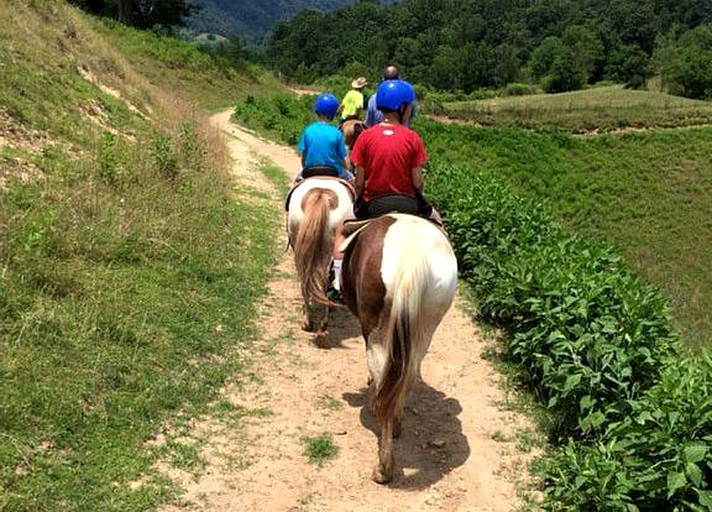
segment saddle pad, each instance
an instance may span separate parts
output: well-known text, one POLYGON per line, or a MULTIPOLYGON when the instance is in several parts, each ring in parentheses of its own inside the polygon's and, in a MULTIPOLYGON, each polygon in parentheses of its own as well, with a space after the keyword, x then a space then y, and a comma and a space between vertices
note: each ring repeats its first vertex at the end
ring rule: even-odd
POLYGON ((344 233, 347 237, 339 247, 339 252, 346 252, 349 247, 355 240, 363 229, 375 219, 367 219, 363 220, 347 220, 344 224, 344 233))
MULTIPOLYGON (((336 177, 320 176, 315 176, 314 178, 322 179, 334 180, 338 181, 345 186, 349 193, 353 202, 356 198, 356 193, 353 184, 341 178, 336 177)), ((285 211, 289 211, 289 202, 291 198, 292 193, 300 186, 312 178, 307 178, 303 180, 294 184, 288 193, 286 197, 285 204, 285 211)))

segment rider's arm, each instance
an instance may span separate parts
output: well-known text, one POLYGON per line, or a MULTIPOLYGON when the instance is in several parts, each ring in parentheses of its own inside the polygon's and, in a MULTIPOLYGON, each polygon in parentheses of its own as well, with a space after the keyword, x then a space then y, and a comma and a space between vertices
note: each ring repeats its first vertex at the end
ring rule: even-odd
POLYGON ((361 197, 363 193, 365 186, 365 175, 363 167, 357 165, 355 168, 355 182, 354 184, 356 192, 356 197, 361 197))
POLYGON ((416 167, 412 169, 411 174, 414 188, 418 191, 422 193, 424 184, 423 179, 423 167, 416 167))

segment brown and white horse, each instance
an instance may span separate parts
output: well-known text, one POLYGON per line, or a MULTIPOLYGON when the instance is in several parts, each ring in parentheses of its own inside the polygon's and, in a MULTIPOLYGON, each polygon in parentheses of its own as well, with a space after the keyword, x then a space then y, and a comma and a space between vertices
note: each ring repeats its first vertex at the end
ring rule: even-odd
POLYGON ((332 257, 336 227, 345 218, 352 215, 353 195, 349 184, 336 178, 324 177, 312 177, 305 180, 290 192, 287 202, 287 231, 289 242, 294 250, 295 264, 304 303, 305 319, 303 329, 317 334, 315 344, 322 345, 328 341, 328 308, 322 305, 329 303, 325 290, 329 268, 332 257))
POLYGON ((345 304, 359 320, 366 343, 367 364, 374 389, 373 411, 380 424, 379 461, 373 472, 375 482, 386 483, 392 479, 394 466, 392 438, 399 433, 405 403, 411 389, 420 374, 421 362, 427 351, 433 334, 452 303, 457 290, 457 262, 449 240, 443 231, 430 222, 419 217, 402 214, 388 214, 374 220, 355 235, 353 240, 347 239, 342 274, 342 288, 345 304))
POLYGON ((349 150, 352 150, 356 140, 358 137, 367 127, 364 122, 359 119, 346 119, 341 125, 340 129, 344 137, 345 144, 349 150))

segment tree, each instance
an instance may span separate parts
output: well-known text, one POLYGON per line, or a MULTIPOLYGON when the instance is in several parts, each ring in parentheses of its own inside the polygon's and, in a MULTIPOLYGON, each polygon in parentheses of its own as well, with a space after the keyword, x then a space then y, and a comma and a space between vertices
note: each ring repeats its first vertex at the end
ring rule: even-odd
POLYGON ((663 83, 672 94, 676 94, 695 99, 712 99, 712 24, 705 24, 684 33, 678 37, 661 38, 656 49, 654 60, 662 78, 663 83))
POLYGON ((530 70, 533 77, 540 80, 542 86, 545 91, 555 93, 581 89, 586 83, 588 77, 585 65, 587 59, 576 53, 576 47, 566 46, 560 38, 553 36, 544 40, 533 52, 530 61, 530 70))
POLYGON ((184 19, 197 11, 198 7, 187 0, 68 0, 72 3, 92 14, 115 17, 121 23, 143 29, 151 28, 157 25, 169 28, 184 24, 184 19))
POLYGON ((636 45, 627 45, 621 44, 613 49, 609 54, 607 75, 611 78, 619 82, 623 82, 629 88, 639 89, 644 87, 648 78, 652 75, 650 63, 650 56, 636 45))

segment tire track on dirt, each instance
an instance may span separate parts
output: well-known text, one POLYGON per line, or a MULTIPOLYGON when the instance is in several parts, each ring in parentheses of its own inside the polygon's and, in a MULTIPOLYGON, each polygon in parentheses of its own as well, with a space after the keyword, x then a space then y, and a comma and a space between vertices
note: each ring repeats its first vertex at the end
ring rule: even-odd
MULTIPOLYGON (((345 310, 332 313, 330 325, 332 349, 317 349, 311 342, 312 335, 301 331, 301 304, 291 251, 283 254, 260 311, 261 338, 251 352, 253 380, 225 388, 226 397, 248 414, 241 417, 239 430, 212 418, 196 419, 195 430, 203 433, 205 469, 198 477, 182 477, 189 505, 182 507, 169 506, 163 510, 228 511, 376 511, 419 510, 512 511, 522 504, 517 490, 526 479, 526 465, 532 454, 517 450, 517 435, 531 428, 527 420, 500 406, 507 398, 497 384, 498 376, 481 354, 486 347, 480 332, 463 311, 464 301, 459 296, 435 335, 423 365, 423 381, 416 386, 407 407, 402 436, 394 442, 397 472, 393 483, 384 487, 371 481, 370 474, 377 457, 377 426, 367 407, 366 386, 367 374, 363 342, 356 320, 345 310), (321 467, 308 463, 302 437, 330 433, 340 452, 321 467)), ((212 122, 226 133, 235 162, 236 180, 254 180, 255 165, 245 161, 250 151, 270 160, 292 177, 299 170, 299 159, 293 150, 263 140, 229 122, 229 111, 212 117, 212 122)), ((275 208, 283 208, 281 198, 274 190, 275 208)))

